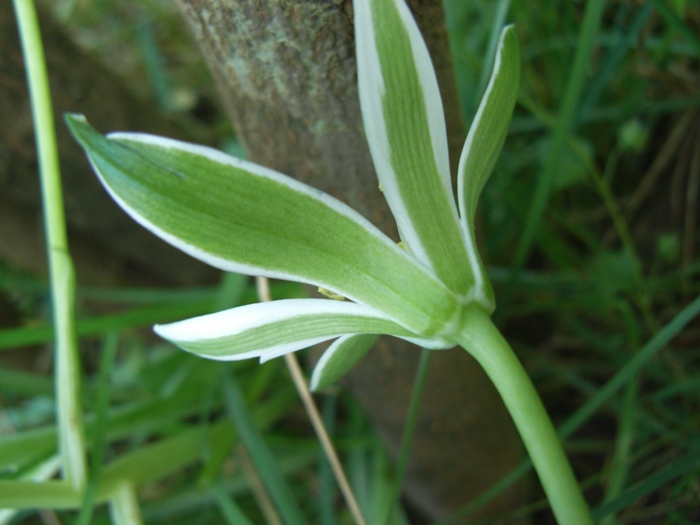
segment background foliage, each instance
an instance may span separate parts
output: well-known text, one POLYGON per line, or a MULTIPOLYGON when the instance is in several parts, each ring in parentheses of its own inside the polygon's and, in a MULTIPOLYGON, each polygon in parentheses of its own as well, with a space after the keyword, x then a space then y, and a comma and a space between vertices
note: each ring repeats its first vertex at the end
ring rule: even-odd
MULTIPOLYGON (((700 10, 695 2, 656 0, 625 2, 446 1, 462 110, 468 123, 484 88, 493 41, 503 20, 516 23, 523 53, 521 91, 506 148, 482 197, 479 219, 482 249, 500 299, 496 317, 533 376, 551 414, 567 436, 566 446, 598 516, 619 523, 695 523, 700 505, 700 359, 698 321, 682 324, 676 316, 698 296, 698 193, 700 173, 700 10), (664 332, 670 335, 657 349, 649 346, 664 332)), ((290 483, 274 490, 272 496, 288 493, 308 522, 348 523, 288 376, 279 359, 262 366, 252 362, 223 365, 194 358, 164 344, 150 333, 150 324, 256 300, 251 283, 228 275, 212 287, 193 289, 134 287, 129 283, 96 288, 79 277, 79 327, 85 371, 84 402, 93 457, 103 456, 102 478, 126 473, 140 484, 144 518, 149 523, 236 523, 241 511, 253 522, 274 521, 255 481, 266 473, 255 466, 273 458, 290 483)), ((241 151, 217 104, 214 88, 170 1, 129 2, 65 0, 50 7, 74 40, 125 79, 139 98, 155 102, 165 117, 179 121, 191 134, 233 152, 241 151)), ((0 261, 1 348, 0 389, 0 462, 4 479, 19 479, 48 464, 53 452, 54 405, 51 366, 48 293, 45 276, 0 261)), ((383 515, 391 489, 392 468, 382 445, 351 398, 337 389, 320 398, 367 516, 383 515)), ((527 506, 493 520, 505 523, 527 515, 539 524, 548 519, 545 501, 536 492, 527 506)), ((13 523, 74 523, 76 512, 49 511, 15 515, 13 523)), ((301 295, 297 287, 275 282, 275 298, 301 295)), ((105 506, 95 507, 95 524, 108 522, 105 506)))

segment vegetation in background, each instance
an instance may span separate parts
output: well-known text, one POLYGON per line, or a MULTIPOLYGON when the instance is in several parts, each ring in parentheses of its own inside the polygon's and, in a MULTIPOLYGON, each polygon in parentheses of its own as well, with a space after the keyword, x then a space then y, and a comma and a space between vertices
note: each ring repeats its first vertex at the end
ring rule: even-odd
MULTIPOLYGON (((554 417, 598 518, 618 523, 693 523, 700 505, 699 361, 697 311, 697 198, 700 85, 699 10, 693 2, 659 0, 633 3, 592 2, 533 7, 532 2, 448 2, 448 19, 465 118, 470 121, 484 85, 480 76, 502 20, 516 23, 523 54, 521 90, 507 146, 483 195, 479 219, 481 247, 499 300, 497 319, 528 368, 554 417), (523 229, 537 225, 525 244, 523 229)), ((126 470, 137 471, 144 516, 147 523, 218 523, 246 513, 252 522, 273 521, 265 498, 257 489, 251 452, 240 446, 220 416, 231 412, 230 381, 237 381, 257 426, 309 522, 346 523, 347 517, 324 482, 326 469, 283 368, 278 363, 221 365, 193 359, 152 338, 149 325, 255 300, 248 282, 237 288, 226 278, 220 287, 196 290, 102 289, 77 286, 78 331, 85 377, 83 390, 87 440, 92 452, 90 477, 116 478, 126 470)), ((49 292, 45 278, 2 265, 0 275, 4 309, 0 346, 21 356, 21 365, 0 368, 2 401, 0 453, 4 479, 50 478, 55 464, 54 399, 50 368, 49 292)), ((170 41, 177 18, 167 3, 76 2, 61 4, 62 13, 77 38, 105 55, 126 56, 118 66, 144 96, 163 101, 164 111, 191 111, 197 104, 177 104, 179 89, 192 101, 214 92, 211 86, 190 83, 201 76, 177 68, 183 40, 170 41), (133 21, 148 19, 145 38, 133 21)), ((369 516, 383 516, 392 490, 392 469, 376 437, 353 402, 341 393, 324 399, 353 482, 369 516)), ((545 503, 538 495, 517 514, 543 523, 545 503)), ((275 298, 298 296, 299 289, 278 283, 275 298)), ((94 523, 107 522, 107 508, 96 505, 94 523)), ((74 523, 77 513, 56 511, 61 523, 74 523)), ((33 514, 19 513, 15 523, 37 522, 33 514)), ((464 511, 484 503, 492 491, 464 511)))

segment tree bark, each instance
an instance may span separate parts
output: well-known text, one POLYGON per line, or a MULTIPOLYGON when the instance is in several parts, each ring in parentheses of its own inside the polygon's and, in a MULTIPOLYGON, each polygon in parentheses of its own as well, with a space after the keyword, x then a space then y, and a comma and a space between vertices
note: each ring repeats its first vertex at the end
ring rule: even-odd
MULTIPOLYGON (((357 89, 351 0, 318 0, 299 2, 282 2, 271 0, 179 0, 181 10, 214 75, 225 107, 251 160, 295 177, 345 201, 397 241, 395 225, 378 185, 362 127, 357 89)), ((456 349, 432 354, 405 490, 410 502, 431 518, 444 516, 470 501, 499 480, 521 459, 520 443, 500 399, 483 372, 465 352, 456 349)), ((383 339, 351 373, 346 382, 394 453, 398 450, 420 350, 406 342, 383 339)), ((416 16, 434 60, 441 87, 451 145, 451 157, 456 165, 463 138, 440 0, 417 0, 409 2, 416 16)), ((483 511, 511 508, 523 500, 522 491, 512 491, 483 511)))

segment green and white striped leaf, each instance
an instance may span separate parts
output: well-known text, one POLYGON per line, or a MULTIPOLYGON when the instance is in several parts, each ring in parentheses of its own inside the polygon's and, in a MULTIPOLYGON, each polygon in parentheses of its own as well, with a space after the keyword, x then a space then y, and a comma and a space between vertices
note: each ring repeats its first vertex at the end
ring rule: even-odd
POLYGON ((387 334, 399 336, 410 336, 414 335, 388 318, 364 306, 355 303, 322 299, 289 299, 247 305, 166 325, 157 325, 154 329, 157 334, 185 350, 204 357, 219 360, 238 360, 258 357, 264 361, 332 339, 350 334, 387 334))
POLYGON ((375 334, 360 334, 340 337, 329 346, 318 361, 311 376, 310 387, 311 391, 319 391, 336 382, 350 370, 371 348, 375 343, 379 336, 375 334))
POLYGON ((458 181, 458 195, 462 225, 466 238, 468 255, 475 281, 473 291, 474 299, 491 312, 495 307, 495 300, 493 290, 478 252, 474 230, 474 220, 478 199, 503 147, 516 101, 519 83, 520 60, 518 40, 513 26, 507 26, 501 34, 493 71, 488 85, 468 134, 460 159, 458 181))
POLYGON ((485 184, 491 173, 501 151, 509 128, 518 93, 520 69, 520 57, 518 39, 513 25, 504 28, 501 34, 492 74, 488 85, 468 134, 460 159, 458 181, 458 194, 461 218, 465 229, 472 228, 478 199, 485 184))
POLYGON ((81 143, 102 183, 119 205, 139 223, 188 254, 224 270, 309 283, 331 290, 383 313, 421 336, 431 337, 451 331, 459 313, 458 300, 438 279, 356 212, 330 196, 274 171, 231 157, 213 149, 149 135, 119 133, 104 137, 91 128, 82 116, 68 115, 67 121, 76 139, 81 143))
POLYGON ((402 239, 417 258, 430 267, 447 286, 460 296, 468 296, 474 280, 469 271, 465 242, 460 227, 451 184, 445 123, 439 89, 428 51, 417 26, 403 0, 354 0, 359 92, 364 126, 375 167, 385 196, 396 220, 402 239))

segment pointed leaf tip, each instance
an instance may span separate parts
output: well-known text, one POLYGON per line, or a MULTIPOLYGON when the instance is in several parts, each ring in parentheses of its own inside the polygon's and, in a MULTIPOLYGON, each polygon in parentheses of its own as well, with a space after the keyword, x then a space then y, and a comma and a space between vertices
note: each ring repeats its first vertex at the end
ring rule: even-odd
POLYGON ((315 367, 310 380, 310 389, 315 392, 319 391, 336 382, 352 368, 373 346, 379 336, 374 334, 360 334, 341 337, 328 347, 319 360, 315 367))
POLYGON ((487 311, 493 311, 495 304, 493 290, 478 252, 474 232, 474 219, 479 196, 495 165, 504 143, 510 124, 518 93, 520 68, 519 44, 513 25, 504 28, 501 34, 492 73, 486 90, 471 126, 461 156, 458 171, 458 195, 461 224, 466 237, 470 266, 475 277, 474 297, 487 311))
POLYGON ((165 325, 158 325, 153 328, 157 334, 189 352, 215 360, 237 360, 259 357, 264 361, 332 339, 350 334, 385 333, 400 336, 411 336, 410 332, 383 316, 363 306, 354 303, 320 299, 288 299, 262 303, 257 303, 165 325))
POLYGON ((470 129, 462 151, 458 171, 458 195, 461 219, 464 227, 468 228, 472 226, 479 196, 491 173, 501 151, 509 128, 518 93, 520 72, 520 56, 518 39, 513 25, 509 25, 502 30, 491 76, 470 129))

